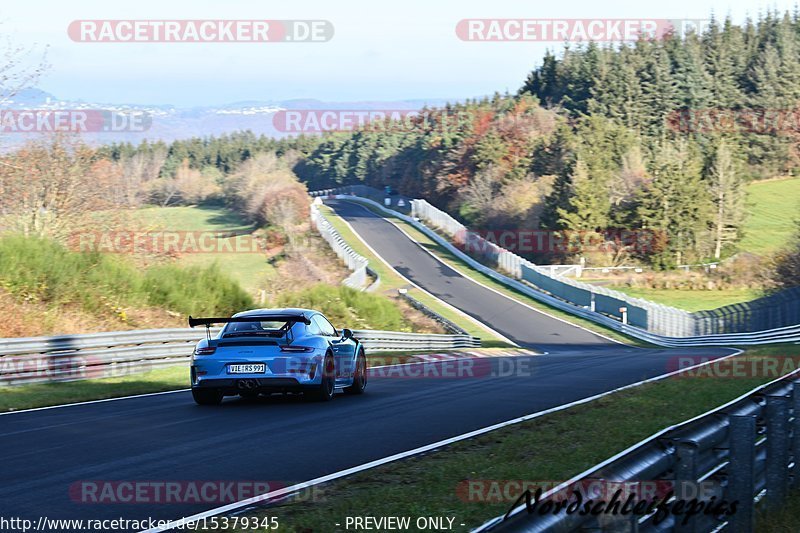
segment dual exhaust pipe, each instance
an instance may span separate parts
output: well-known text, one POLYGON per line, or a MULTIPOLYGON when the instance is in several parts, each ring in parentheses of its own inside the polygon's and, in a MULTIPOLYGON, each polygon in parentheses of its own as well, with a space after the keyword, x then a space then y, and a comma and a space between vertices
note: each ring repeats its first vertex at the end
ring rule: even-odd
POLYGON ((252 379, 244 379, 238 381, 237 384, 238 389, 243 390, 252 390, 258 388, 258 384, 256 380, 252 379))

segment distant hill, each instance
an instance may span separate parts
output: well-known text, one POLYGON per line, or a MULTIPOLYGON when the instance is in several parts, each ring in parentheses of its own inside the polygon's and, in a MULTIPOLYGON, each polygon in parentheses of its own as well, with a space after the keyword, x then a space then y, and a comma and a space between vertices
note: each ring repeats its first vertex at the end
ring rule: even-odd
POLYGON ((56 100, 55 96, 50 93, 34 88, 27 88, 29 89, 24 89, 12 97, 6 105, 6 107, 12 107, 12 103, 16 106, 24 104, 27 105, 33 105, 44 104, 51 100, 54 101, 56 100))
MULTIPOLYGON (((145 139, 170 141, 198 136, 219 135, 235 131, 250 130, 258 135, 262 134, 278 138, 285 137, 286 133, 277 130, 273 124, 273 115, 282 110, 416 110, 428 106, 442 106, 448 101, 440 99, 389 101, 328 102, 314 99, 294 99, 282 101, 244 101, 215 106, 183 107, 176 105, 148 105, 93 102, 62 100, 51 94, 37 89, 26 89, 7 101, 1 108, 11 110, 45 109, 114 111, 124 113, 146 113, 152 117, 151 127, 145 132, 125 132, 84 134, 84 139, 91 144, 102 144, 114 141, 137 143, 145 139)), ((7 150, 20 145, 32 138, 31 134, 13 133, 4 133, 0 142, 0 150, 7 150)))

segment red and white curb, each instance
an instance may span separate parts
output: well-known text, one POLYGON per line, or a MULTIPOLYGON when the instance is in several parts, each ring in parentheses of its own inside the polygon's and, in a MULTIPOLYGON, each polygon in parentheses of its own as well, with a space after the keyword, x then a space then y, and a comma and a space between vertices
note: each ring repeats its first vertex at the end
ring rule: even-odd
POLYGON ((459 359, 472 358, 486 358, 509 357, 535 356, 544 354, 528 350, 518 350, 465 351, 445 353, 423 354, 414 356, 420 361, 427 362, 446 361, 459 359))

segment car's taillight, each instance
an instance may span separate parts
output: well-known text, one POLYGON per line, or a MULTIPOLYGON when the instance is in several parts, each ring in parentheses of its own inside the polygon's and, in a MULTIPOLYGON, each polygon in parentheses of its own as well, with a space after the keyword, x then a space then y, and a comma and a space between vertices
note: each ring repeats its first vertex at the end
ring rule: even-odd
POLYGON ((279 349, 283 352, 300 353, 308 353, 313 351, 315 349, 312 347, 299 346, 287 345, 281 345, 279 349))
POLYGON ((204 347, 200 348, 196 348, 195 351, 195 355, 210 355, 214 353, 215 353, 216 347, 204 347))

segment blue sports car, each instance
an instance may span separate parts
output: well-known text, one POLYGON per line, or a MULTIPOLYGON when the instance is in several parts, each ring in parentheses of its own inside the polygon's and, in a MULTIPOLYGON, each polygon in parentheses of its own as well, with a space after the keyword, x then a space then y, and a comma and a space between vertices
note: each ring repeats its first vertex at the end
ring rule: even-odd
POLYGON ((239 313, 229 318, 189 318, 189 326, 225 324, 213 339, 207 328, 207 338, 198 342, 192 355, 191 370, 191 389, 194 400, 201 405, 218 405, 224 396, 238 395, 245 398, 256 398, 259 394, 301 392, 307 396, 322 401, 331 400, 337 387, 343 389, 345 393, 360 394, 364 392, 367 380, 365 349, 347 328, 340 332, 319 312, 306 309, 258 309, 239 313))

